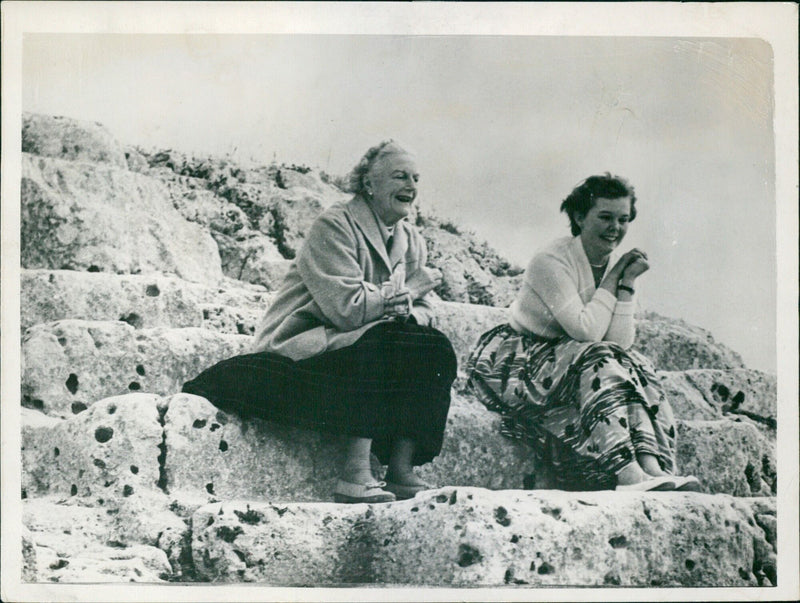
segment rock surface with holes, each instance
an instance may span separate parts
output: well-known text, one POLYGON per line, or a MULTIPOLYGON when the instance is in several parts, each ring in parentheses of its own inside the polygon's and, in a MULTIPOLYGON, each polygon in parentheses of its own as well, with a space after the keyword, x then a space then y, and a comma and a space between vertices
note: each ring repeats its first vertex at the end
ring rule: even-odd
POLYGON ((161 275, 122 275, 61 270, 21 270, 21 283, 24 299, 21 309, 21 326, 23 330, 35 325, 64 319, 76 319, 100 321, 123 321, 137 328, 168 327, 202 327, 219 332, 237 334, 253 334, 256 326, 275 295, 264 287, 227 279, 214 286, 192 283, 179 278, 161 275))
POLYGON ((158 407, 161 398, 152 394, 133 394, 127 396, 107 398, 96 402, 87 410, 74 418, 44 425, 40 422, 23 423, 22 432, 23 488, 27 495, 57 494, 69 497, 79 496, 126 497, 141 489, 155 490, 161 478, 159 459, 163 437, 163 431, 158 407))
POLYGON ((128 503, 104 499, 77 497, 64 501, 51 496, 29 500, 24 507, 23 521, 29 528, 31 539, 34 543, 32 556, 24 565, 34 571, 38 582, 94 582, 98 583, 121 582, 164 582, 175 574, 169 553, 180 555, 178 548, 158 547, 158 538, 138 532, 142 522, 155 521, 162 534, 174 532, 181 534, 189 532, 186 523, 171 512, 158 512, 154 505, 154 500, 151 495, 143 504, 140 500, 136 515, 131 515, 128 503))
POLYGON ((22 379, 23 405, 41 410, 49 415, 64 417, 80 412, 105 397, 140 391, 166 395, 180 390, 183 383, 211 365, 225 358, 246 352, 251 342, 251 337, 221 333, 194 327, 175 329, 169 328, 137 329, 125 322, 66 320, 37 325, 27 330, 22 345, 24 364, 22 379))
POLYGON ((331 586, 353 584, 392 584, 458 587, 512 585, 549 586, 561 585, 600 586, 756 586, 775 574, 773 549, 755 518, 753 505, 746 499, 695 494, 588 493, 493 491, 475 488, 444 488, 419 494, 415 499, 386 505, 280 504, 230 501, 203 506, 193 514, 192 554, 199 576, 214 582, 257 582, 277 586, 331 586))
MULTIPOLYGON (((418 471, 425 480, 444 489, 425 492, 413 500, 381 505, 330 504, 343 438, 222 414, 205 399, 178 393, 183 382, 221 359, 247 351, 255 329, 314 218, 329 205, 350 199, 335 179, 302 165, 239 166, 228 158, 193 157, 173 150, 148 151, 120 144, 99 124, 24 114, 22 141, 22 416, 23 578, 30 581, 77 582, 179 581, 258 582, 271 585, 388 584, 446 586, 731 586, 776 584, 775 441, 777 418, 776 377, 744 368, 740 357, 700 328, 649 312, 637 315, 638 335, 634 348, 652 359, 678 418, 678 461, 682 473, 697 474, 708 494, 523 491, 551 486, 550 475, 534 464, 527 444, 500 436, 499 420, 466 390, 463 369, 456 382, 441 455, 418 471)), ((446 273, 436 301, 440 327, 454 343, 460 369, 481 333, 507 320, 507 309, 523 273, 455 224, 415 210, 410 217, 426 238, 431 262, 446 273)))

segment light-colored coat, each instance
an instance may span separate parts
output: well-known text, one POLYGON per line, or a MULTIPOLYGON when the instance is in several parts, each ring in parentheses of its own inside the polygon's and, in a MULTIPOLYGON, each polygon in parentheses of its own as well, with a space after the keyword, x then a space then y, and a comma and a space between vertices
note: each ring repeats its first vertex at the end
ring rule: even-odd
MULTIPOLYGON (((427 254, 425 241, 419 232, 404 219, 395 225, 391 257, 387 252, 375 215, 363 197, 357 196, 347 203, 331 207, 316 219, 294 261, 276 298, 257 329, 253 351, 267 351, 299 360, 351 345, 367 330, 379 322, 387 320, 380 285, 388 280, 394 267, 403 262, 408 277, 425 265, 427 254)), ((412 314, 419 324, 430 325, 433 315, 428 295, 413 302, 412 314)))

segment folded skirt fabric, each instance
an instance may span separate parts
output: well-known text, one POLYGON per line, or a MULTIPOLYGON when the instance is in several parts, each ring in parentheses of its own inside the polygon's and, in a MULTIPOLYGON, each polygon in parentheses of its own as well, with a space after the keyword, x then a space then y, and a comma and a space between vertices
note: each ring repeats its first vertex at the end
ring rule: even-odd
POLYGON ((409 438, 416 443, 413 462, 416 466, 430 461, 440 452, 450 401, 450 388, 456 376, 456 356, 446 335, 432 328, 411 323, 383 322, 368 330, 351 346, 299 361, 267 352, 240 355, 217 363, 183 385, 183 391, 204 397, 220 409, 246 418, 252 417, 313 430, 373 439, 373 451, 383 464, 387 464, 392 442, 399 437, 409 438))
POLYGON ((579 342, 566 337, 551 339, 516 332, 509 324, 503 324, 484 333, 466 363, 467 382, 484 405, 502 416, 500 431, 504 436, 525 441, 531 445, 539 468, 548 468, 551 479, 557 487, 567 490, 589 490, 615 488, 616 473, 642 453, 654 456, 664 472, 674 473, 676 442, 673 412, 650 362, 640 354, 611 342, 579 342))

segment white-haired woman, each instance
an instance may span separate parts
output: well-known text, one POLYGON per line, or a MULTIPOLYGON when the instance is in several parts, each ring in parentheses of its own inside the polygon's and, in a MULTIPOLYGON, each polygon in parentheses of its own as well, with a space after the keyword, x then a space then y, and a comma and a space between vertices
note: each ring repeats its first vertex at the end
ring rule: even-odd
POLYGON ((225 411, 348 436, 347 453, 333 497, 338 502, 384 502, 411 497, 428 486, 414 474, 412 467, 431 461, 440 451, 450 402, 450 389, 456 375, 456 357, 447 336, 432 327, 433 317, 429 294, 441 281, 441 272, 425 266, 427 254, 424 238, 406 219, 416 198, 419 174, 413 156, 391 140, 369 149, 351 174, 352 201, 329 208, 315 220, 275 299, 257 330, 253 353, 222 361, 183 386, 183 391, 203 396, 225 411), (384 482, 377 481, 370 468, 370 452, 388 467, 384 482))

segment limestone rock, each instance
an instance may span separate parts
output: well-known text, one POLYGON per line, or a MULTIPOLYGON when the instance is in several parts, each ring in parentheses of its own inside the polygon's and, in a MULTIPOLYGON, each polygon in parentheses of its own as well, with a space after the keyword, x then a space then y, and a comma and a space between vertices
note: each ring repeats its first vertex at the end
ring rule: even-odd
POLYGON ((165 183, 174 206, 185 219, 207 227, 211 231, 231 235, 249 230, 249 221, 247 216, 240 208, 206 188, 208 182, 187 176, 177 176, 171 173, 159 176, 165 183))
POLYGON ((65 319, 74 319, 104 321, 123 321, 138 329, 157 327, 185 327, 200 326, 223 333, 252 334, 255 326, 271 303, 272 296, 262 287, 244 284, 239 281, 224 281, 213 287, 163 275, 121 275, 60 270, 21 270, 21 326, 23 331, 33 325, 65 319))
MULTIPOLYGON (((343 456, 343 438, 257 420, 242 421, 239 417, 219 411, 204 398, 186 394, 178 394, 167 399, 169 408, 165 416, 166 482, 170 491, 213 496, 220 499, 245 498, 279 501, 320 501, 331 500, 340 460, 343 456)), ((524 445, 500 436, 497 425, 499 418, 475 402, 456 396, 451 407, 442 454, 432 462, 420 468, 419 476, 433 484, 466 485, 493 488, 521 488, 534 486, 535 472, 529 451, 524 445)))
POLYGON ((443 274, 443 283, 436 291, 443 299, 465 303, 470 303, 503 307, 508 306, 514 299, 521 283, 521 277, 519 269, 506 268, 506 274, 493 273, 492 269, 498 270, 493 264, 485 267, 478 262, 481 257, 480 253, 476 252, 474 242, 468 234, 451 231, 438 225, 424 226, 421 230, 428 247, 428 263, 440 269, 443 274))
POLYGON ((33 326, 26 332, 22 345, 24 364, 22 383, 23 404, 54 416, 68 417, 84 410, 97 400, 110 396, 142 391, 163 395, 168 395, 180 390, 183 383, 220 360, 246 352, 251 341, 250 337, 218 333, 200 328, 173 329, 169 328, 137 329, 125 322, 64 320, 33 326))
POLYGON ((159 462, 160 447, 163 433, 158 410, 159 397, 151 394, 131 394, 97 401, 87 411, 76 417, 49 426, 23 425, 23 447, 22 452, 23 488, 29 497, 44 494, 59 494, 70 497, 81 496, 96 496, 106 498, 124 498, 141 489, 155 489, 161 478, 159 462))
POLYGON ((457 355, 459 369, 463 371, 464 363, 480 337, 484 332, 498 325, 508 322, 508 309, 474 304, 464 304, 452 302, 438 301, 435 304, 436 327, 446 335, 451 342, 457 355))
POLYGON ((24 525, 21 527, 22 553, 22 582, 33 582, 37 579, 38 566, 36 550, 36 545, 30 532, 24 525))
POLYGON ((689 419, 715 419, 725 417, 754 424, 770 441, 775 442, 777 423, 777 380, 774 375, 751 369, 699 369, 693 370, 659 373, 662 386, 673 407, 677 416, 689 419))
POLYGON ((81 121, 61 116, 50 116, 23 112, 22 121, 22 151, 42 156, 79 161, 86 161, 110 164, 120 168, 128 169, 125 151, 103 125, 96 122, 81 121))
POLYGON ((190 281, 216 283, 222 276, 217 247, 210 235, 199 226, 183 219, 172 206, 162 184, 153 178, 104 164, 75 162, 22 154, 22 199, 21 260, 23 267, 99 271, 124 273, 171 272, 190 281))
POLYGON ((231 236, 220 233, 214 231, 213 236, 218 246, 224 274, 230 278, 249 283, 258 284, 269 290, 277 290, 281 284, 291 261, 284 259, 271 239, 263 234, 249 231, 238 236, 231 236))
POLYGON ((166 480, 170 491, 209 496, 223 499, 248 497, 272 500, 329 500, 335 483, 337 463, 342 454, 342 438, 256 420, 242 421, 239 417, 221 412, 203 398, 187 394, 176 394, 168 399, 169 408, 165 416, 166 480))
POLYGON ((774 375, 751 369, 737 369, 733 370, 697 370, 685 371, 684 375, 701 393, 705 401, 713 405, 724 415, 747 417, 762 426, 770 428, 774 431, 777 425, 777 380, 774 375))
POLYGON ((716 493, 723 492, 738 496, 773 496, 777 493, 774 479, 774 447, 765 441, 756 428, 750 424, 723 420, 719 421, 677 421, 678 463, 681 474, 699 476, 706 492, 716 493))
POLYGON ((108 508, 85 499, 76 499, 70 504, 51 497, 28 500, 23 507, 23 522, 29 529, 36 548, 37 560, 35 580, 39 582, 58 582, 62 583, 87 582, 162 582, 172 577, 172 570, 166 553, 157 547, 119 539, 119 534, 109 527, 113 524, 114 508, 108 508))
POLYGON ((23 330, 36 324, 65 319, 123 321, 140 328, 159 326, 185 327, 203 325, 202 311, 193 294, 191 284, 180 279, 154 274, 150 276, 79 272, 68 270, 23 270, 21 276, 21 326, 23 330))
POLYGON ((280 171, 280 181, 285 189, 307 196, 312 196, 320 203, 322 207, 326 208, 336 203, 345 202, 352 198, 352 194, 345 192, 339 188, 324 181, 320 174, 314 170, 302 170, 283 167, 280 171))
POLYGON ((474 488, 444 488, 419 494, 415 499, 383 505, 341 505, 313 503, 280 504, 233 501, 202 506, 193 516, 193 557, 200 576, 215 582, 259 582, 274 586, 330 586, 354 584, 384 584, 462 587, 519 585, 538 586, 752 586, 769 583, 762 568, 771 549, 747 502, 725 496, 673 493, 586 493, 502 491, 495 492, 474 488))
POLYGON ((149 170, 149 166, 147 160, 141 152, 137 148, 127 145, 124 148, 124 154, 127 166, 129 170, 134 172, 145 173, 149 170))
POLYGON ((270 211, 271 215, 269 225, 262 220, 260 224, 260 229, 268 233, 274 239, 282 256, 288 259, 294 259, 302 244, 311 225, 323 210, 323 205, 317 196, 294 190, 292 191, 281 191, 274 194, 270 201, 270 211))
POLYGON ((690 325, 679 319, 667 318, 652 312, 646 312, 637 317, 637 334, 633 349, 642 353, 649 358, 658 370, 672 371, 703 368, 712 369, 727 369, 744 368, 744 363, 738 354, 723 344, 716 342, 711 334, 706 330, 690 325))
POLYGON ((543 468, 535 466, 530 449, 524 443, 501 436, 499 431, 500 417, 469 396, 453 394, 441 454, 430 463, 420 467, 417 471, 421 478, 432 485, 473 486, 499 490, 545 487, 547 476, 543 468))

